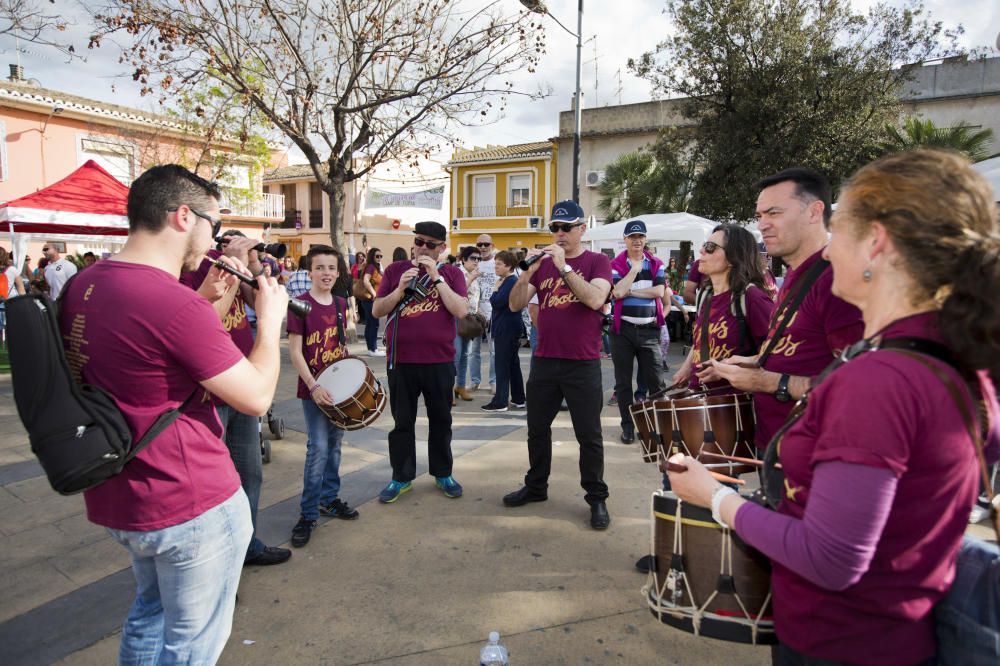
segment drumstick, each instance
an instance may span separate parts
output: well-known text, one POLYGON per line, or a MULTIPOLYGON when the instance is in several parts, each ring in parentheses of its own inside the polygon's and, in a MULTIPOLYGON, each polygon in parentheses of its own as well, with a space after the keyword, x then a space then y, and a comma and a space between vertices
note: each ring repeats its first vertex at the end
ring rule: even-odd
MULTIPOLYGON (((256 281, 221 261, 207 256, 202 257, 210 262, 217 268, 237 277, 240 281, 254 289, 258 289, 259 285, 256 281)), ((310 313, 312 306, 309 302, 293 298, 289 298, 288 307, 293 313, 301 317, 305 317, 310 313)))
MULTIPOLYGON (((724 475, 708 470, 710 475, 716 480, 720 482, 738 485, 746 485, 743 480, 724 475)), ((687 472, 687 467, 686 466, 671 462, 667 462, 666 464, 668 471, 672 471, 676 473, 687 472)))
MULTIPOLYGON (((708 457, 725 460, 730 462, 746 464, 758 467, 764 467, 764 461, 760 460, 735 456, 730 456, 722 454, 712 453, 702 451, 699 457, 708 457)), ((777 463, 774 467, 776 469, 782 469, 781 464, 777 463)))

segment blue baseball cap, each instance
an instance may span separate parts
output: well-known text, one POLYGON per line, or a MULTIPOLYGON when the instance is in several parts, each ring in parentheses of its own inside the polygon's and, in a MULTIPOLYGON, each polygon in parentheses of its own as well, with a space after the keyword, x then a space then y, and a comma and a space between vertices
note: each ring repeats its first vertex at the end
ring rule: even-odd
POLYGON ((579 204, 571 200, 567 200, 556 203, 553 207, 551 217, 551 221, 573 223, 582 222, 585 216, 584 210, 579 204))
POLYGON ((626 224, 623 235, 626 237, 633 235, 640 234, 644 236, 647 235, 647 229, 645 223, 641 220, 634 220, 626 224))

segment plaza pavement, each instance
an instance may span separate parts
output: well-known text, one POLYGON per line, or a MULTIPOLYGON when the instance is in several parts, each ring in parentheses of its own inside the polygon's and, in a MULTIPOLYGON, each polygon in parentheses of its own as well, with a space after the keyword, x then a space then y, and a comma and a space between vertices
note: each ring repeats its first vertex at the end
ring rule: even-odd
MULTIPOLYGON (((231 637, 221 664, 474 664, 490 630, 498 630, 514 664, 767 664, 769 649, 696 638, 658 623, 645 606, 640 590, 646 579, 632 565, 650 547, 649 497, 660 481, 655 466, 642 464, 636 445, 620 445, 617 407, 602 409, 611 527, 603 533, 592 530, 578 475, 578 451, 568 413, 562 411, 554 424, 554 461, 548 501, 508 510, 500 497, 520 486, 527 463, 525 413, 487 414, 478 410, 490 394, 481 388, 473 402, 460 401, 454 412, 454 475, 466 488, 462 499, 447 499, 426 472, 426 417, 418 419, 418 475, 412 491, 392 505, 382 505, 374 498, 391 476, 385 438, 393 423, 388 410, 373 426, 344 436, 341 496, 362 512, 359 521, 322 520, 310 543, 283 565, 244 569, 231 637)), ((0 548, 5 560, 0 576, 0 659, 6 665, 61 663, 79 665, 114 664, 121 622, 134 594, 128 556, 102 529, 85 521, 81 496, 61 497, 50 489, 30 451, 14 407, 9 375, 0 379, 0 548)), ((272 442, 272 460, 265 468, 258 529, 267 544, 286 544, 296 520, 305 448, 304 422, 295 392, 295 375, 284 349, 282 374, 275 400, 275 413, 286 421, 285 439, 272 442)), ((602 361, 606 399, 613 381, 611 361, 602 361)), ((378 376, 385 377, 385 358, 366 359, 378 376)), ((352 344, 352 353, 361 353, 364 344, 352 344)), ((522 351, 522 364, 527 371, 527 350, 522 351)), ((676 368, 679 350, 669 360, 676 368)))

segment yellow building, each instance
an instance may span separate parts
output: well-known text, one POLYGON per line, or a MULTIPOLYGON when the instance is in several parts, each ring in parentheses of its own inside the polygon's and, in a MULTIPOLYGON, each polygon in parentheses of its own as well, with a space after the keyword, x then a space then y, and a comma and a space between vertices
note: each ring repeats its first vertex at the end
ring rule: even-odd
POLYGON ((457 151, 445 168, 451 173, 451 226, 450 249, 456 256, 461 247, 474 244, 478 234, 490 234, 497 250, 513 250, 547 246, 552 241, 547 226, 547 218, 555 199, 556 171, 556 149, 550 141, 491 147, 457 151))

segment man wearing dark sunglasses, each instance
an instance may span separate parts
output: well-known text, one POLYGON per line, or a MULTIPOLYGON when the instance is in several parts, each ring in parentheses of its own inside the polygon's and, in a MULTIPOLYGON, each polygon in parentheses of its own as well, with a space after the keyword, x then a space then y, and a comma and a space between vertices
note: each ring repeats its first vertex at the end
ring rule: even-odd
POLYGON ((504 506, 514 507, 546 499, 552 456, 551 425, 564 399, 568 406, 580 450, 581 484, 591 511, 590 523, 593 529, 606 529, 610 523, 606 502, 608 490, 603 478, 604 464, 600 413, 603 405, 600 356, 604 306, 611 288, 611 269, 609 260, 604 254, 585 250, 581 244, 585 229, 584 211, 575 201, 563 201, 554 205, 549 226, 554 242, 541 250, 528 250, 527 259, 544 254, 544 258, 535 262, 519 276, 510 294, 510 310, 523 309, 537 292, 539 303, 537 322, 539 339, 527 384, 527 413, 529 469, 524 479, 524 487, 503 497, 504 506))
POLYGON ((387 361, 390 409, 396 425, 387 437, 393 478, 378 496, 382 503, 393 503, 403 494, 410 491, 416 474, 415 424, 419 398, 423 395, 429 422, 428 445, 429 472, 436 478, 436 485, 449 499, 462 496, 462 486, 452 477, 453 457, 451 448, 452 396, 456 374, 455 355, 456 319, 465 316, 468 310, 466 279, 463 273, 457 266, 438 262, 447 249, 447 229, 438 222, 426 221, 414 225, 414 259, 397 261, 389 265, 384 272, 372 307, 373 317, 390 316, 386 323, 387 361))
POLYGON ((44 277, 50 288, 49 294, 53 301, 57 299, 63 287, 70 278, 77 273, 77 267, 71 262, 61 256, 58 247, 52 242, 48 242, 42 249, 43 254, 48 260, 44 273, 44 277))
MULTIPOLYGON (((491 236, 487 234, 482 234, 477 237, 476 246, 480 254, 479 277, 479 298, 478 311, 489 321, 492 314, 492 307, 490 299, 494 291, 497 280, 494 255, 495 249, 491 236)), ((479 338, 470 341, 468 358, 469 362, 470 390, 477 390, 482 382, 481 349, 483 345, 487 346, 488 364, 488 381, 491 388, 495 386, 496 381, 495 368, 495 354, 492 340, 488 335, 485 339, 479 338)))
POLYGON ((248 359, 232 341, 207 296, 222 294, 236 287, 237 279, 217 268, 211 270, 199 294, 178 282, 181 272, 194 270, 214 242, 209 218, 220 215, 218 186, 177 165, 160 165, 145 172, 132 183, 128 195, 129 236, 121 252, 88 268, 65 287, 59 317, 70 360, 82 381, 108 391, 139 438, 161 414, 180 407, 183 413, 117 474, 83 493, 89 521, 104 527, 130 555, 138 594, 123 627, 118 658, 124 663, 148 662, 150 654, 165 662, 216 663, 229 637, 240 575, 253 529, 249 504, 224 442, 218 416, 211 402, 202 399, 207 391, 247 414, 264 414, 271 403, 280 371, 280 327, 288 297, 273 278, 260 278, 255 305, 258 315, 258 337, 248 359))

